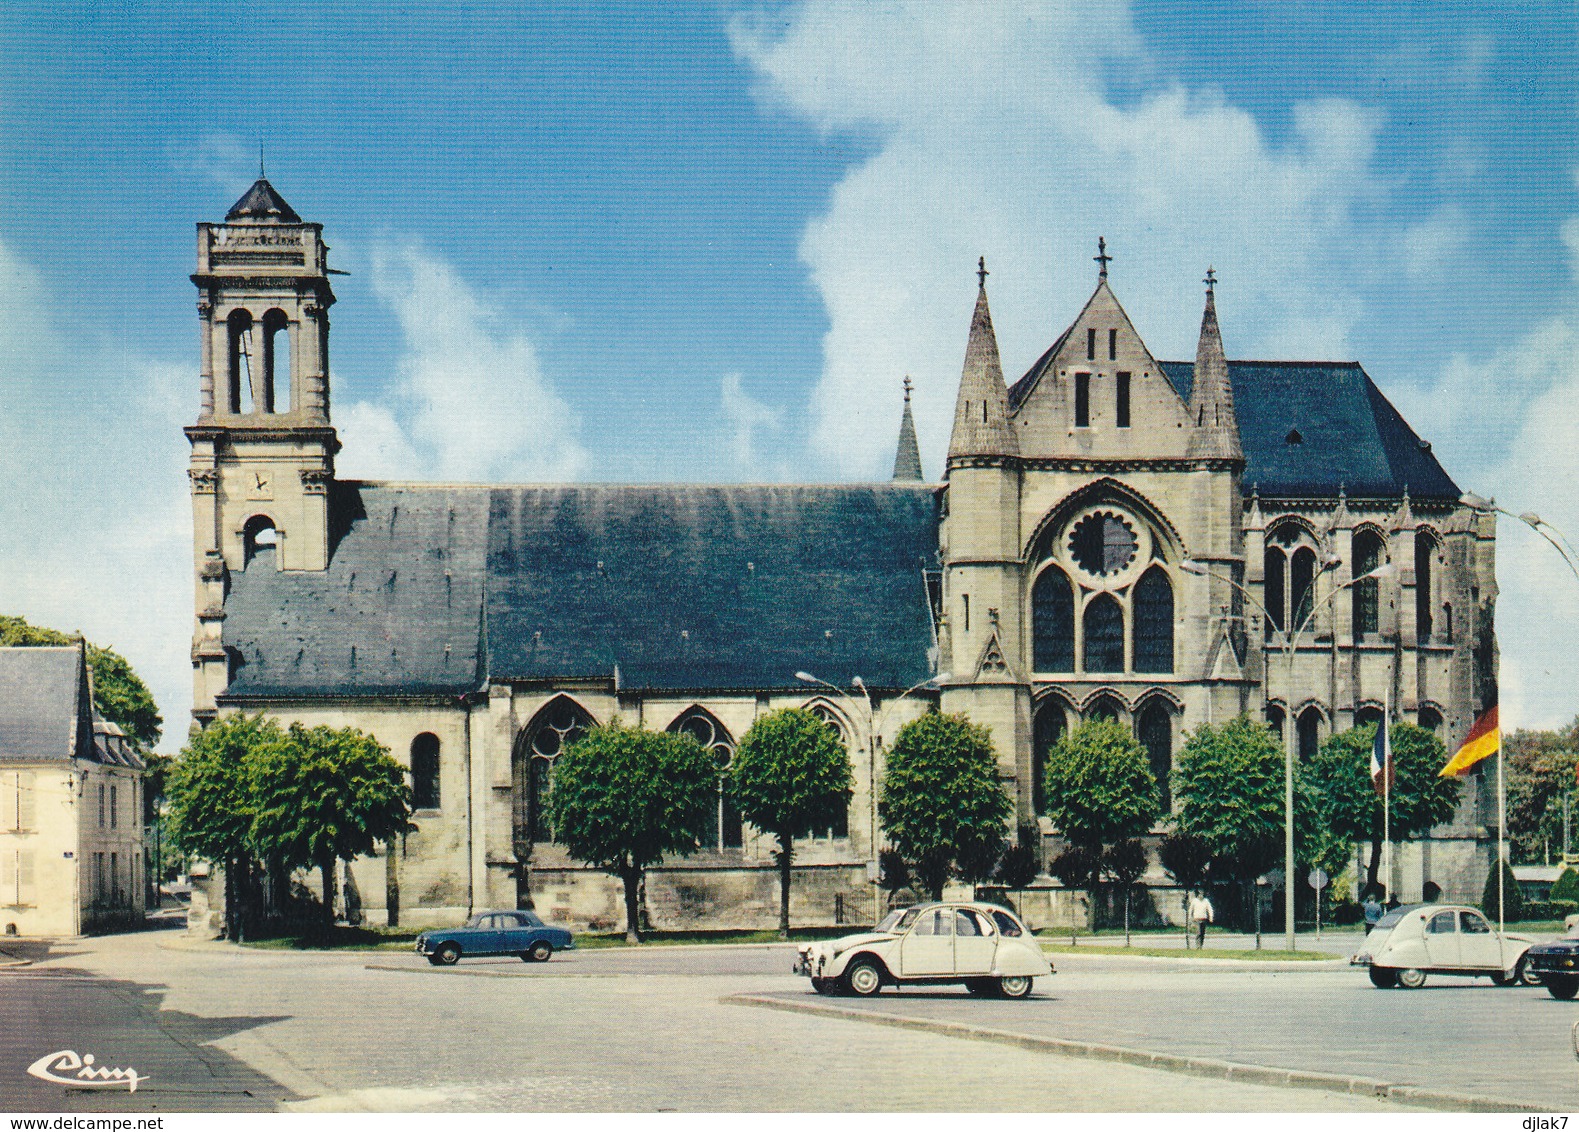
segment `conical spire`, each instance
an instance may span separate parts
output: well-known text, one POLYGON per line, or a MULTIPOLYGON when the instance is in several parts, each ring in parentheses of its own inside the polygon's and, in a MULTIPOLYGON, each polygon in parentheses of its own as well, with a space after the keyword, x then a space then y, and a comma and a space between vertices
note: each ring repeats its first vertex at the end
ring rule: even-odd
POLYGON ((1193 430, 1187 446, 1187 456, 1191 458, 1243 459, 1233 402, 1233 395, 1215 307, 1215 271, 1209 267, 1205 281, 1207 285, 1206 301, 1193 375, 1189 412, 1193 430))
POLYGON ((247 220, 256 220, 295 224, 301 223, 301 218, 262 175, 260 163, 260 177, 227 213, 226 221, 247 220))
POLYGON ((983 257, 978 266, 979 289, 968 340, 948 457, 1018 455, 1017 439, 1008 421, 1007 394, 985 288, 986 271, 983 257))
POLYGON ((892 478, 896 481, 921 482, 924 478, 911 406, 912 381, 907 374, 904 380, 904 406, 892 478))

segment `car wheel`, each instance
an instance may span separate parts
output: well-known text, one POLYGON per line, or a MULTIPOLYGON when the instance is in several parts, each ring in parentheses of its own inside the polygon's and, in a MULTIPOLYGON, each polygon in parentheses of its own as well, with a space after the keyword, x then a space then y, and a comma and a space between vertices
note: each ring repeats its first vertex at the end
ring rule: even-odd
POLYGON ((1013 999, 1026 998, 1030 993, 1034 982, 1031 976, 1007 976, 999 979, 997 985, 998 993, 1003 997, 1013 999))
POLYGON ((817 977, 811 978, 811 985, 816 992, 821 995, 831 996, 837 993, 838 987, 836 980, 817 977))
POLYGON ((430 961, 437 965, 454 965, 461 956, 461 948, 453 942, 446 942, 435 949, 430 961))
POLYGON ((1529 968, 1527 957, 1521 958, 1515 969, 1515 977, 1517 982, 1525 986, 1538 986, 1542 984, 1540 976, 1529 968))
POLYGON ((538 940, 533 943, 526 953, 528 960, 534 962, 547 962, 553 953, 553 946, 546 940, 538 940))
POLYGON ((1374 986, 1380 989, 1390 989, 1396 987, 1398 980, 1398 973, 1395 969, 1374 967, 1368 968, 1370 980, 1374 986))
POLYGON ((991 995, 997 992, 997 987, 994 981, 990 979, 972 979, 966 981, 965 986, 969 994, 980 997, 991 995))
POLYGON ((1515 985, 1518 980, 1516 974, 1512 974, 1505 972, 1500 972, 1488 976, 1495 987, 1504 987, 1515 985))
POLYGON ((852 964, 844 974, 844 986, 849 992, 858 996, 867 997, 877 994, 881 990, 883 983, 883 975, 881 969, 874 959, 861 959, 852 964))
POLYGON ((1424 971, 1417 969, 1412 968, 1398 971, 1398 984, 1407 989, 1418 989, 1426 983, 1426 975, 1424 971))
POLYGON ((1553 975, 1547 977, 1545 981, 1546 988, 1552 997, 1563 1000, 1572 1000, 1579 991, 1579 979, 1571 976, 1563 976, 1553 975))
POLYGON ((429 954, 426 958, 430 965, 437 966, 441 965, 443 961, 439 957, 437 954, 429 954))

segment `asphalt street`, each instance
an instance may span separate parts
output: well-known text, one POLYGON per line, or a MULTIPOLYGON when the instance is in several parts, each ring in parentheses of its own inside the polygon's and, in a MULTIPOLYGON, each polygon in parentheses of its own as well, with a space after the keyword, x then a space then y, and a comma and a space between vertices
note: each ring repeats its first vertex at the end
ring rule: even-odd
POLYGON ((1267 971, 1195 961, 1058 955, 1059 973, 1025 1002, 978 1000, 948 991, 884 994, 867 1001, 820 998, 789 972, 791 947, 582 950, 529 966, 513 959, 471 960, 441 970, 408 953, 295 953, 188 945, 169 932, 75 941, 36 956, 33 966, 0 970, 0 1109, 81 1110, 157 1109, 855 1111, 914 1110, 1397 1111, 1399 1106, 1371 1098, 1199 1077, 862 1022, 860 1012, 874 1011, 1294 1068, 1305 1066, 1579 1109, 1579 1071, 1567 1042, 1579 1005, 1555 1002, 1539 989, 1508 990, 1435 978, 1425 990, 1379 992, 1346 966, 1267 971), (95 1052, 103 1064, 132 1065, 147 1078, 135 1094, 73 1092, 26 1077, 25 1067, 44 1053, 63 1048, 95 1052), (855 1018, 817 1017, 721 1002, 740 993, 837 1004, 855 1018))

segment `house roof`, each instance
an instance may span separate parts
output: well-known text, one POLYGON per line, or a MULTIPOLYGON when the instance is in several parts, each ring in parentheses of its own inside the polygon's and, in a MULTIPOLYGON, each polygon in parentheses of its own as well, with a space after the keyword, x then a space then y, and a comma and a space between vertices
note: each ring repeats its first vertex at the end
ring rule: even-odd
POLYGON ((92 728, 91 705, 83 654, 79 647, 14 646, 0 648, 0 762, 67 761, 74 757, 96 759, 92 728))
MULTIPOLYGON (((1298 362, 1228 361, 1228 369, 1246 466, 1242 478, 1247 494, 1253 486, 1264 496, 1336 495, 1341 487, 1352 497, 1398 497, 1407 489, 1414 498, 1458 499, 1460 491, 1421 438, 1410 427, 1357 362, 1298 362)), ((1182 397, 1188 400, 1193 382, 1194 363, 1163 361, 1160 365, 1182 397)))
POLYGON ((454 694, 477 688, 488 679, 617 679, 623 689, 761 689, 797 686, 793 673, 803 669, 842 685, 858 674, 873 688, 902 688, 928 678, 932 630, 923 570, 937 562, 938 491, 924 484, 827 486, 630 486, 468 487, 344 484, 335 504, 354 513, 322 573, 280 572, 264 556, 233 577, 223 639, 239 660, 226 698, 454 694))
POLYGON ((227 222, 242 219, 265 220, 284 223, 301 224, 301 218, 265 178, 260 177, 231 208, 226 215, 227 222))

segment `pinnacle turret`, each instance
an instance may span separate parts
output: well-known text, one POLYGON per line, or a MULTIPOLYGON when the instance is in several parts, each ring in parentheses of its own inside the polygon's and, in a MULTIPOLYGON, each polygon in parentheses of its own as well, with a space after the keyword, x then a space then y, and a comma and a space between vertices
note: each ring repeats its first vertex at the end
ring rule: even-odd
POLYGON ((1017 439, 1008 420, 1007 393, 985 288, 986 271, 983 258, 978 267, 979 288, 967 345, 948 456, 952 460, 957 457, 1018 455, 1017 439))
POLYGON ((911 407, 912 382, 907 374, 904 381, 904 406, 892 478, 894 481, 919 482, 924 480, 917 437, 911 407))
POLYGON ((1215 271, 1209 268, 1205 281, 1207 285, 1206 300, 1193 375, 1189 411, 1192 432, 1188 441, 1187 456, 1193 458, 1243 459, 1233 401, 1233 393, 1215 308, 1215 271))

